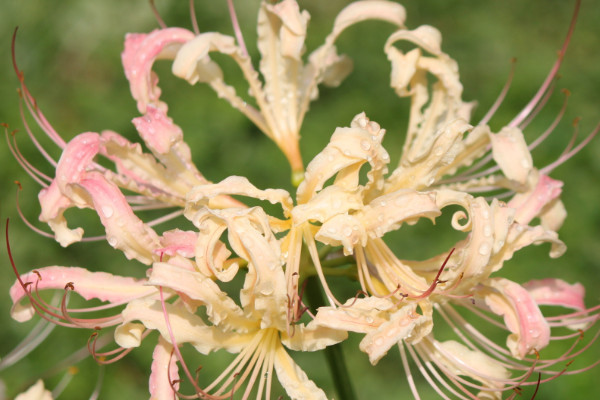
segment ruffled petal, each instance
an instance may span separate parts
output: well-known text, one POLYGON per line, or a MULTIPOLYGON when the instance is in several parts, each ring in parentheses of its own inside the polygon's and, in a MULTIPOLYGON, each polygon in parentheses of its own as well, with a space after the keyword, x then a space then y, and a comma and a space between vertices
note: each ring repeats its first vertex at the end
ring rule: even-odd
POLYGON ((224 348, 231 352, 239 352, 254 335, 235 332, 224 332, 217 328, 205 324, 202 318, 188 311, 185 307, 178 305, 165 304, 169 320, 169 325, 167 325, 160 301, 155 301, 148 299, 131 301, 122 312, 123 323, 115 331, 115 340, 120 346, 128 348, 139 346, 140 342, 133 341, 129 331, 138 324, 131 324, 132 321, 140 321, 147 329, 158 330, 163 338, 171 344, 171 331, 177 344, 189 343, 197 349, 200 353, 205 354, 224 348))
POLYGON ((274 365, 278 380, 291 398, 297 400, 327 400, 325 393, 319 388, 308 378, 306 374, 293 360, 287 353, 281 344, 278 344, 275 356, 274 365))
POLYGON ((540 350, 549 344, 550 336, 550 329, 535 300, 525 288, 518 284, 503 278, 495 278, 489 280, 487 284, 476 289, 476 296, 481 297, 492 312, 503 317, 507 328, 512 332, 507 339, 507 346, 514 357, 521 359, 527 355, 540 350))
POLYGON ((176 394, 172 388, 178 389, 180 385, 176 382, 179 378, 178 369, 176 358, 173 354, 173 346, 161 337, 159 337, 157 346, 155 346, 152 358, 151 374, 149 380, 149 391, 151 396, 151 400, 171 400, 176 398, 176 394), (171 382, 174 382, 172 386, 171 382))
MULTIPOLYGON (((22 283, 29 282, 39 290, 55 289, 64 290, 67 284, 72 283, 74 292, 80 294, 85 300, 96 299, 115 304, 124 304, 134 299, 155 294, 157 289, 145 285, 147 280, 138 280, 133 278, 117 276, 103 272, 92 272, 84 268, 72 267, 51 266, 38 269, 20 276, 22 283)), ((10 295, 14 305, 11 311, 12 317, 20 322, 28 320, 36 313, 30 303, 21 304, 21 300, 27 296, 20 282, 15 282, 10 290, 10 295)))
POLYGON ((125 42, 125 48, 122 54, 122 61, 126 76, 130 83, 130 87, 133 98, 137 101, 138 110, 142 113, 146 113, 146 107, 150 104, 164 111, 167 109, 167 105, 159 100, 161 92, 157 85, 159 79, 152 70, 153 63, 157 59, 172 59, 182 44, 193 39, 195 35, 190 31, 180 28, 168 28, 160 30, 156 30, 148 34, 127 34, 125 42))

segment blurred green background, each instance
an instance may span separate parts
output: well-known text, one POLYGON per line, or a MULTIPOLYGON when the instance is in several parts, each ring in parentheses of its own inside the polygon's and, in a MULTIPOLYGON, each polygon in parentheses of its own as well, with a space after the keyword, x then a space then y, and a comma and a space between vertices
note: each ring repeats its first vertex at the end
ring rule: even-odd
MULTIPOLYGON (((19 116, 18 81, 11 67, 10 43, 14 26, 18 26, 17 59, 29 87, 49 121, 66 140, 81 132, 112 129, 134 140, 136 134, 130 120, 138 115, 121 67, 120 56, 125 32, 148 32, 157 27, 147 1, 37 0, 3 0, 0 6, 0 121, 19 131, 19 145, 25 156, 48 174, 52 171, 27 139, 19 116)), ((478 100, 474 121, 480 119, 499 93, 509 73, 511 57, 518 58, 513 86, 491 124, 495 131, 517 114, 539 87, 555 59, 566 33, 574 3, 561 0, 451 1, 406 0, 408 28, 431 24, 442 32, 444 50, 459 62, 465 100, 478 100)), ((289 170, 277 148, 241 115, 203 86, 193 86, 170 75, 168 63, 156 65, 171 117, 183 128, 197 165, 209 180, 218 181, 232 174, 244 174, 259 187, 282 187, 290 190, 289 170)), ((354 115, 362 111, 389 131, 384 144, 396 162, 403 138, 408 102, 397 98, 389 87, 389 65, 381 49, 392 28, 385 24, 366 22, 347 30, 337 46, 356 61, 354 72, 338 89, 322 89, 320 99, 312 104, 303 126, 302 152, 306 164, 326 143, 336 126, 347 126, 354 115)), ((530 279, 554 276, 586 284, 588 305, 600 301, 600 206, 600 143, 596 140, 551 176, 566 181, 562 198, 570 215, 559 234, 570 250, 558 260, 548 259, 548 245, 522 251, 500 272, 520 283, 530 279)), ((11 246, 20 272, 48 265, 77 265, 96 270, 106 270, 139 277, 144 275, 144 267, 128 261, 104 244, 76 244, 67 249, 28 230, 15 211, 16 179, 23 183, 20 204, 30 221, 38 220, 37 185, 24 173, 3 143, 0 147, 0 219, 11 218, 11 246)), ((566 116, 549 140, 534 152, 535 165, 543 166, 557 158, 572 136, 571 120, 581 116, 581 138, 591 131, 600 119, 600 79, 599 2, 585 1, 556 89, 567 88, 572 92, 566 116)), ((396 399, 410 397, 397 352, 393 351, 374 368, 357 348, 358 336, 343 346, 359 398, 396 399)), ((0 373, 8 399, 76 349, 84 347, 90 332, 58 329, 25 360, 0 373)), ((108 366, 100 399, 147 399, 147 384, 152 346, 148 343, 118 363, 108 366)), ((20 324, 10 319, 8 289, 14 280, 4 245, 0 246, 0 357, 6 354, 30 331, 35 322, 20 324)), ((541 387, 538 399, 581 399, 600 398, 597 369, 581 375, 564 376, 541 387)), ((307 44, 308 52, 323 42, 335 15, 347 1, 299 1, 311 14, 307 44)), ((225 1, 198 1, 197 12, 201 31, 231 32, 225 1)), ((78 364, 79 371, 60 399, 88 399, 98 373, 95 363, 88 359, 78 364)), ((256 66, 255 23, 258 0, 238 2, 239 20, 256 66)), ((157 1, 157 6, 169 26, 190 27, 188 1, 157 1)), ((525 133, 530 141, 548 126, 559 110, 564 98, 558 90, 525 133)), ((298 360, 312 379, 335 396, 322 356, 307 354, 298 360)), ((410 249, 408 258, 430 253, 437 239, 415 228, 401 246, 410 249)), ((600 354, 598 345, 576 359, 574 369, 596 362, 600 354)), ((226 62, 225 69, 232 82, 240 82, 237 68, 226 62)), ((422 393, 423 399, 438 398, 424 383, 422 393)), ((60 379, 62 372, 47 379, 47 385, 52 389, 60 379)), ((201 360, 207 371, 210 362, 201 360)), ((522 397, 530 398, 531 390, 522 397)))

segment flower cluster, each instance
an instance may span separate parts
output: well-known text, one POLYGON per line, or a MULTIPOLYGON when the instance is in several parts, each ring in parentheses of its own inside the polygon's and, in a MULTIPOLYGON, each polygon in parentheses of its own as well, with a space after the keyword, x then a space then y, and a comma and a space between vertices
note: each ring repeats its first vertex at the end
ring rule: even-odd
POLYGON ((497 399, 518 394, 523 386, 536 385, 565 373, 565 365, 582 351, 576 345, 598 319, 598 308, 585 307, 583 286, 551 278, 520 284, 502 277, 499 272, 516 251, 534 244, 551 243, 550 257, 559 257, 566 249, 557 232, 567 214, 560 200, 562 183, 548 176, 554 167, 574 155, 596 132, 545 168, 535 168, 530 150, 537 144, 527 144, 521 130, 539 110, 567 45, 541 90, 516 118, 496 133, 487 126, 490 115, 478 124, 470 122, 473 103, 463 101, 457 63, 441 49, 441 33, 429 25, 408 30, 403 6, 389 1, 355 1, 340 12, 323 44, 306 57, 304 43, 310 16, 293 0, 261 3, 257 20, 259 63, 252 60, 240 36, 165 27, 146 34, 128 34, 121 60, 140 115, 132 120, 146 149, 113 131, 81 133, 67 143, 54 130, 37 107, 18 69, 23 99, 38 124, 63 151, 53 178, 42 174, 12 147, 16 159, 43 187, 39 195, 42 222, 47 224, 62 247, 85 239, 83 228, 70 226, 64 212, 74 207, 94 210, 105 229, 105 241, 127 257, 148 266, 144 280, 73 267, 51 266, 20 274, 10 293, 14 304, 12 317, 22 322, 37 314, 58 325, 96 329, 88 347, 98 362, 109 362, 154 339, 149 389, 152 399, 195 398, 270 398, 274 376, 292 399, 327 399, 326 395, 296 363, 287 350, 316 352, 346 340, 350 331, 364 335, 359 347, 374 365, 397 345, 413 396, 420 396, 410 368, 417 369, 441 397, 497 399), (287 156, 297 190, 295 196, 282 189, 259 189, 243 176, 232 176, 213 184, 194 165, 182 131, 169 116, 152 65, 159 59, 172 60, 172 73, 190 84, 204 83, 250 119, 287 156), (372 19, 395 26, 383 49, 391 65, 391 87, 398 96, 411 99, 406 139, 396 166, 382 143, 387 132, 363 113, 333 132, 327 145, 304 168, 299 145, 301 124, 311 101, 317 98, 319 85, 338 86, 351 71, 351 59, 337 53, 335 41, 350 25, 372 19), (458 231, 463 238, 435 257, 418 261, 401 259, 385 239, 388 232, 451 213, 450 229, 458 231), (205 355, 223 349, 237 356, 211 383, 192 375, 182 353, 184 346, 205 355), (210 53, 225 55, 236 62, 249 85, 248 99, 226 82, 223 71, 210 53), (107 303, 102 308, 115 310, 110 316, 83 319, 79 313, 100 309, 69 309, 67 292, 107 303), (330 276, 345 276, 357 282, 358 295, 343 299, 330 284, 330 276), (493 342, 471 322, 474 317, 507 332, 505 346, 493 342), (573 348, 556 358, 542 359, 540 351, 557 339, 573 340, 573 348), (95 349, 99 333, 112 326, 119 352, 100 353, 95 349), (185 217, 195 229, 156 231, 156 222, 185 217), (325 304, 306 303, 303 285, 319 285, 326 297, 325 304), (45 302, 38 292, 51 289, 66 291, 59 307, 45 302), (172 210, 157 221, 144 221, 139 210, 172 210), (248 206, 244 199, 274 204, 281 210, 274 216, 261 206, 248 206), (562 306, 574 311, 545 316, 539 306, 562 306), (456 339, 436 339, 437 330, 448 330, 456 339), (552 337, 551 329, 573 331, 552 337), (181 393, 184 385, 194 394, 181 393), (158 340, 148 335, 158 330, 158 340))

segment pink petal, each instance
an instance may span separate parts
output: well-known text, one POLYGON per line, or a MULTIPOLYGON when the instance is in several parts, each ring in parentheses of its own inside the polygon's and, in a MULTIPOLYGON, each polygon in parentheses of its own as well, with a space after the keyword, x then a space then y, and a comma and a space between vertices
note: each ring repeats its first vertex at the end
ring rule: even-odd
POLYGON ((180 28, 169 28, 154 31, 149 34, 127 34, 125 42, 125 48, 122 54, 122 59, 126 76, 130 83, 130 87, 133 98, 137 100, 138 111, 145 114, 147 105, 151 104, 166 111, 167 105, 159 101, 161 90, 157 87, 158 79, 156 75, 151 69, 155 60, 161 58, 173 59, 181 44, 193 39, 195 35, 190 31, 180 28))
POLYGON ((172 353, 173 346, 161 337, 159 335, 159 342, 155 348, 153 354, 153 360, 151 369, 151 373, 149 381, 149 390, 151 395, 151 399, 156 400, 172 400, 177 398, 173 388, 178 389, 180 384, 176 383, 172 388, 171 383, 172 382, 179 379, 178 368, 176 360, 176 356, 172 353))
POLYGON ((56 180, 62 192, 70 198, 70 190, 68 185, 77 182, 83 178, 87 172, 88 167, 100 150, 100 137, 97 133, 87 132, 78 135, 69 142, 63 152, 56 169, 56 180))
MULTIPOLYGON (((130 301, 156 292, 155 287, 145 286, 146 281, 127 277, 116 276, 103 272, 92 272, 84 268, 72 267, 51 266, 35 270, 39 275, 32 271, 20 276, 23 283, 32 282, 31 290, 35 290, 36 285, 38 290, 55 289, 63 290, 68 283, 73 283, 75 292, 82 296, 85 300, 96 299, 110 303, 123 304, 130 301)), ((11 288, 9 292, 14 305, 11 311, 12 317, 20 322, 28 320, 34 315, 34 309, 30 304, 24 305, 18 303, 27 296, 21 284, 17 281, 11 288)))
POLYGON ((490 279, 490 286, 497 290, 485 295, 485 302, 495 314, 503 316, 507 327, 512 333, 507 340, 507 346, 515 357, 522 358, 526 355, 543 348, 548 345, 550 337, 550 329, 535 300, 523 286, 503 278, 490 279))
POLYGON ((578 283, 572 285, 559 279, 548 278, 541 280, 532 280, 522 285, 529 293, 532 298, 540 305, 554 305, 561 306, 578 310, 583 310, 586 308, 584 302, 585 291, 584 286, 578 283))
POLYGON ((90 172, 87 177, 80 182, 79 186, 86 191, 90 198, 94 209, 98 211, 102 223, 105 227, 108 242, 112 247, 122 250, 129 259, 134 258, 145 264, 151 264, 154 260, 153 251, 161 247, 158 235, 154 230, 142 222, 133 212, 119 188, 114 184, 106 180, 103 175, 97 172, 90 172))
POLYGON ((508 206, 517 209, 515 220, 522 224, 528 224, 531 220, 540 215, 543 208, 552 201, 558 197, 559 197, 562 191, 563 182, 552 179, 545 175, 540 175, 536 186, 533 191, 521 196, 515 196, 515 198, 508 203, 508 206))
POLYGON ((133 123, 144 141, 151 150, 160 154, 165 154, 169 152, 173 144, 183 139, 183 133, 180 127, 174 124, 171 119, 167 116, 165 112, 153 106, 148 105, 144 116, 133 119, 133 123))
POLYGON ((162 248, 154 250, 155 254, 159 255, 163 254, 171 256, 178 254, 187 258, 191 258, 195 256, 195 252, 198 235, 196 232, 190 231, 182 231, 176 228, 175 230, 164 232, 161 241, 162 248))

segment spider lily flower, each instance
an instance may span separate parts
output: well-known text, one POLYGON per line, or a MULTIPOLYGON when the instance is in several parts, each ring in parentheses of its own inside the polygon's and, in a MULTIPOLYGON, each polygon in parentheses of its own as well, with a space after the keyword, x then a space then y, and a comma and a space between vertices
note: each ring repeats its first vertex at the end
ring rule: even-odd
POLYGON ((598 307, 586 308, 583 301, 584 293, 581 284, 571 285, 559 279, 536 280, 520 285, 503 278, 490 278, 473 289, 473 303, 464 300, 444 301, 418 302, 421 313, 416 312, 417 302, 395 302, 387 298, 370 297, 348 301, 344 307, 320 307, 313 322, 333 329, 346 330, 366 334, 358 347, 369 356, 371 363, 376 364, 394 345, 398 345, 407 379, 413 395, 419 399, 419 391, 414 381, 409 360, 413 361, 420 373, 442 398, 448 399, 450 395, 459 398, 502 399, 503 393, 513 391, 512 399, 524 386, 535 386, 564 374, 570 374, 588 370, 598 363, 576 370, 568 370, 570 363, 597 340, 600 332, 596 332, 586 345, 577 347, 582 340, 584 332, 592 328, 599 318, 598 307), (505 348, 497 344, 478 329, 471 318, 466 318, 454 308, 458 304, 473 313, 473 317, 480 318, 508 332, 505 348), (560 356, 553 358, 540 356, 551 341, 573 340, 572 346, 560 356), (576 311, 549 317, 544 316, 539 307, 544 305, 561 306, 576 311), (435 338, 435 333, 443 319, 457 339, 440 341, 435 338), (551 330, 561 331, 563 327, 575 332, 571 334, 551 336, 551 330), (503 317, 503 321, 492 319, 493 314, 503 317), (433 314, 441 319, 434 323, 433 314))
MULTIPOLYGON (((288 334, 288 299, 279 245, 270 232, 263 229, 268 226, 268 217, 258 207, 253 209, 197 211, 198 217, 191 219, 202 228, 208 225, 207 220, 225 223, 229 241, 234 252, 248 264, 239 306, 190 260, 173 258, 169 263, 154 263, 148 284, 159 287, 177 300, 167 303, 163 300, 145 298, 130 302, 123 312, 123 324, 117 328, 115 339, 122 347, 138 347, 145 329, 158 330, 162 338, 155 350, 151 386, 151 396, 159 398, 158 393, 178 394, 173 383, 178 378, 173 359, 165 356, 178 346, 188 342, 203 355, 220 349, 239 354, 225 371, 209 385, 201 385, 193 380, 182 357, 177 360, 195 387, 196 395, 202 398, 228 398, 245 386, 242 398, 246 399, 257 384, 257 398, 270 398, 273 370, 289 396, 295 398, 326 399, 325 393, 315 385, 288 355, 283 346, 299 351, 316 351, 346 339, 346 332, 318 326, 313 323, 296 325, 292 335, 288 334), (195 311, 199 308, 205 308, 208 321, 203 320, 195 311)), ((199 240, 197 252, 210 254, 215 246, 212 242, 199 240)))
POLYGON ((296 185, 302 180, 303 164, 299 149, 300 129, 310 102, 318 97, 318 85, 338 86, 351 71, 351 62, 347 57, 338 55, 334 42, 345 29, 358 22, 370 19, 383 20, 402 28, 405 17, 405 10, 400 4, 386 1, 360 1, 352 3, 342 10, 336 17, 332 31, 323 44, 311 53, 306 64, 302 59, 309 15, 306 11, 300 11, 296 0, 285 0, 276 4, 261 3, 258 18, 258 47, 261 57, 259 68, 264 84, 259 78, 246 49, 232 37, 214 32, 202 33, 185 43, 177 53, 173 66, 173 73, 193 84, 200 82, 207 83, 223 98, 246 115, 262 131, 278 145, 287 158, 292 169, 293 180, 296 185), (249 91, 257 107, 251 105, 237 95, 234 87, 225 83, 222 70, 209 56, 209 52, 217 52, 229 56, 237 63, 249 85, 249 91))

